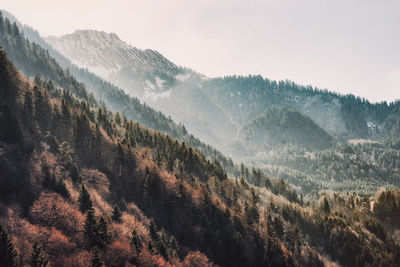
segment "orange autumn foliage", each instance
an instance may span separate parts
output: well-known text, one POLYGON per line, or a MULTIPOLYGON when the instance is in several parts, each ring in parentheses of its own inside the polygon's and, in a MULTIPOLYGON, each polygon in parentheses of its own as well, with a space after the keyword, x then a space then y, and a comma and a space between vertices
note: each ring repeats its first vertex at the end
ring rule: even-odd
POLYGON ((31 209, 31 215, 34 222, 41 225, 49 227, 54 227, 60 230, 69 235, 73 234, 77 234, 83 225, 84 217, 73 205, 65 200, 59 195, 55 193, 42 193, 38 199, 34 203, 31 209))

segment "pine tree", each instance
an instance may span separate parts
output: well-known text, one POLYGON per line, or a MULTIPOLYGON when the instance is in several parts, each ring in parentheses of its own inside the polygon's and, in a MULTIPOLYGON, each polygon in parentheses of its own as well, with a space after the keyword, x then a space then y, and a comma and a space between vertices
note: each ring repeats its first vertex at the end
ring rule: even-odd
POLYGON ((86 113, 82 112, 76 116, 76 121, 73 134, 74 134, 74 142, 77 153, 78 153, 83 157, 87 159, 90 158, 90 155, 92 151, 92 145, 91 141, 92 135, 92 131, 90 125, 89 119, 86 113))
POLYGON ((174 236, 171 236, 169 242, 169 257, 172 258, 177 258, 179 255, 179 247, 177 242, 174 236))
POLYGON ((141 240, 136 231, 137 230, 133 230, 131 239, 130 244, 136 251, 137 255, 139 255, 142 250, 142 244, 141 240))
POLYGON ((157 227, 155 224, 154 219, 151 219, 148 227, 149 229, 149 231, 151 239, 156 240, 158 240, 157 227))
POLYGON ((33 100, 33 96, 31 90, 27 90, 24 97, 24 118, 28 129, 32 130, 33 128, 34 123, 33 118, 34 113, 33 100))
POLYGON ((0 223, 0 267, 12 267, 17 266, 17 252, 5 227, 0 223))
POLYGON ((147 245, 147 249, 152 253, 154 251, 154 247, 152 242, 149 240, 147 245))
POLYGON ((159 177, 155 174, 151 174, 148 168, 149 167, 146 167, 144 180, 143 183, 143 189, 144 193, 150 196, 154 196, 157 195, 159 188, 159 177))
POLYGON ((94 248, 92 252, 92 256, 91 265, 93 267, 100 267, 104 266, 104 264, 101 258, 101 256, 100 251, 96 248, 94 248))
POLYGON ((102 249, 106 247, 106 245, 110 242, 111 236, 109 230, 108 232, 108 228, 107 223, 103 217, 101 217, 97 225, 96 234, 97 235, 96 242, 98 247, 102 249))
POLYGON ((289 228, 285 234, 285 240, 289 249, 296 255, 300 255, 301 247, 301 242, 302 238, 301 237, 301 232, 298 220, 296 223, 289 228))
POLYGON ((52 109, 50 105, 50 101, 47 92, 43 94, 41 90, 36 86, 33 88, 34 96, 35 116, 35 118, 38 122, 42 130, 46 130, 50 120, 50 118, 49 117, 52 109))
POLYGON ((266 253, 266 259, 268 263, 267 266, 287 266, 287 264, 285 264, 284 255, 279 243, 278 242, 275 237, 268 236, 270 237, 267 237, 265 253, 266 253))
POLYGON ((121 118, 119 112, 117 112, 115 116, 115 121, 117 125, 121 126, 121 118))
POLYGON ((84 227, 84 235, 88 241, 91 246, 97 245, 96 244, 97 232, 98 232, 97 228, 97 224, 96 219, 95 219, 93 210, 89 210, 86 215, 86 217, 84 227))
POLYGON ((93 205, 91 200, 90 195, 87 190, 83 183, 81 186, 81 189, 79 193, 78 202, 79 210, 84 213, 85 212, 91 210, 93 210, 93 205))
POLYGON ((260 217, 257 205, 254 203, 252 203, 249 205, 246 200, 245 203, 245 214, 246 222, 250 225, 252 225, 259 222, 259 219, 260 217))
POLYGON ((0 10, 0 32, 1 34, 4 30, 4 27, 3 16, 0 10))
POLYGON ((122 223, 122 215, 121 211, 117 205, 115 205, 112 215, 111 219, 113 219, 111 220, 118 223, 122 223))
POLYGON ((43 249, 41 245, 38 241, 34 241, 33 245, 32 246, 32 252, 30 257, 30 261, 31 267, 44 267, 48 266, 48 259, 46 254, 43 249))
POLYGON ((160 255, 166 259, 168 259, 168 251, 166 239, 166 234, 164 229, 162 228, 160 237, 158 238, 157 243, 157 247, 160 254, 160 255))
POLYGON ((268 214, 266 224, 267 222, 267 227, 268 235, 271 236, 275 236, 276 232, 275 233, 275 229, 273 225, 273 221, 271 216, 272 215, 268 214))
POLYGON ((23 137, 21 129, 17 119, 15 115, 13 115, 10 109, 10 106, 7 104, 0 108, 0 141, 3 141, 10 144, 17 144, 23 142, 23 137))
POLYGON ((328 215, 330 214, 330 207, 328 201, 326 197, 325 196, 322 204, 322 208, 325 214, 328 215))
POLYGON ((36 74, 34 78, 34 83, 38 86, 42 86, 43 81, 42 80, 40 75, 38 74, 36 74))
POLYGON ((281 219, 278 217, 276 217, 273 222, 273 226, 276 234, 279 239, 282 239, 284 234, 283 224, 281 219))

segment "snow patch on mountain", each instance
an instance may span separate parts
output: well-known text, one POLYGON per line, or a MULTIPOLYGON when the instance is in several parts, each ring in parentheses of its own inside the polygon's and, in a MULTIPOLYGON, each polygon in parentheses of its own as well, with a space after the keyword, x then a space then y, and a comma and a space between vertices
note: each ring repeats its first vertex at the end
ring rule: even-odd
MULTIPOLYGON (((107 33, 103 31, 87 30, 77 30, 73 33, 57 37, 52 35, 46 38, 47 42, 78 66, 87 69, 108 81, 117 85, 132 95, 141 97, 149 91, 151 95, 164 92, 168 90, 167 81, 172 81, 176 79, 175 77, 181 75, 181 69, 158 52, 150 49, 143 50, 133 47, 120 39, 115 33, 107 33)), ((190 74, 182 77, 190 77, 190 74)))
POLYGON ((161 93, 149 91, 150 90, 146 90, 144 94, 143 99, 145 101, 151 102, 152 101, 156 101, 160 99, 166 99, 170 98, 171 92, 171 90, 168 90, 161 93))
POLYGON ((157 76, 155 78, 157 87, 162 88, 163 88, 163 86, 164 80, 163 80, 157 76))
POLYGON ((189 73, 185 74, 179 74, 175 76, 176 80, 183 82, 187 80, 191 77, 191 74, 189 73))

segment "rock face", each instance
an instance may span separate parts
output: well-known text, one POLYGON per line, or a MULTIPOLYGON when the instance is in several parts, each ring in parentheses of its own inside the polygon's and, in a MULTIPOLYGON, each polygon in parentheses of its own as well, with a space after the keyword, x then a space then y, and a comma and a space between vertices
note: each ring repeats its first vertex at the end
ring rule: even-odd
POLYGON ((73 33, 64 35, 59 37, 53 36, 46 37, 46 41, 68 58, 75 64, 88 70, 117 85, 125 90, 132 95, 140 98, 164 96, 168 95, 167 89, 174 83, 176 76, 182 73, 182 70, 173 63, 156 51, 148 49, 143 50, 133 47, 120 39, 115 33, 107 33, 103 31, 89 30, 78 30, 73 33))

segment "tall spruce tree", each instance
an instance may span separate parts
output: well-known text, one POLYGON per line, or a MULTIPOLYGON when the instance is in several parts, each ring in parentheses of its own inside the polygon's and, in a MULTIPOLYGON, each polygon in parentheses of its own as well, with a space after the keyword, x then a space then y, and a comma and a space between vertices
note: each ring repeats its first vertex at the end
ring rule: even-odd
POLYGON ((150 221, 148 228, 149 228, 149 232, 150 236, 154 241, 158 240, 157 226, 156 226, 153 217, 150 221))
POLYGON ((142 243, 140 238, 135 229, 134 229, 132 233, 132 235, 131 239, 130 244, 135 250, 137 255, 139 255, 142 250, 142 243))
POLYGON ((14 267, 18 266, 18 260, 17 255, 18 255, 10 236, 7 231, 5 227, 0 223, 0 267, 14 267))
POLYGON ((84 227, 84 235, 87 240, 88 241, 90 246, 95 246, 96 244, 97 232, 97 222, 94 216, 94 214, 93 210, 89 210, 86 215, 84 227))
POLYGON ((93 206, 92 201, 90 197, 90 195, 86 188, 84 184, 82 184, 81 187, 81 189, 79 193, 78 202, 79 210, 84 213, 90 210, 93 210, 93 206))
POLYGON ((96 248, 94 248, 92 252, 91 266, 94 267, 100 267, 104 266, 104 264, 101 258, 101 254, 99 250, 96 248))
POLYGON ((111 219, 113 219, 111 220, 118 223, 122 223, 122 215, 121 211, 117 205, 115 205, 112 215, 111 219))
POLYGON ((10 144, 15 144, 22 143, 23 141, 23 137, 21 129, 17 119, 15 115, 12 114, 10 106, 7 104, 0 108, 0 141, 3 141, 10 144))
POLYGON ((328 201, 326 197, 324 197, 322 205, 322 208, 325 214, 328 215, 330 214, 330 206, 328 201))
POLYGON ((103 217, 101 217, 98 222, 97 224, 96 231, 96 245, 101 249, 105 248, 106 246, 109 242, 111 238, 110 231, 109 233, 107 223, 103 217))
POLYGON ((49 262, 48 263, 48 258, 40 243, 38 241, 34 241, 33 245, 32 246, 32 250, 30 258, 30 263, 31 267, 47 267, 49 262))

